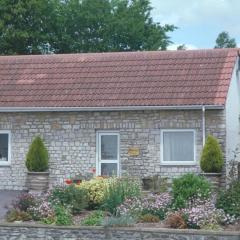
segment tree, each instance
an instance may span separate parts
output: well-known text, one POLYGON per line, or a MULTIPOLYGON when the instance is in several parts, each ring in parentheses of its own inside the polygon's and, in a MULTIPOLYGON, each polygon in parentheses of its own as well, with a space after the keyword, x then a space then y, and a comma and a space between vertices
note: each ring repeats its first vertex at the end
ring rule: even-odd
POLYGON ((40 53, 45 43, 51 42, 51 35, 53 34, 53 30, 51 12, 53 11, 54 7, 53 1, 45 0, 37 1, 39 0, 0 0, 0 43, 0 54, 33 54, 40 53))
POLYGON ((215 48, 236 48, 237 46, 236 42, 234 38, 230 38, 229 34, 227 33, 229 32, 224 31, 222 32, 218 35, 218 36, 216 40, 216 43, 215 48))
POLYGON ((187 48, 185 44, 182 44, 178 46, 177 49, 178 50, 187 50, 187 48))
POLYGON ((168 33, 173 31, 176 27, 172 25, 162 25, 154 22, 150 15, 152 10, 149 0, 67 0, 0 0, 0 13, 1 17, 0 22, 0 54, 35 54, 47 52, 64 53, 87 52, 129 51, 146 50, 165 50, 171 42, 168 33))

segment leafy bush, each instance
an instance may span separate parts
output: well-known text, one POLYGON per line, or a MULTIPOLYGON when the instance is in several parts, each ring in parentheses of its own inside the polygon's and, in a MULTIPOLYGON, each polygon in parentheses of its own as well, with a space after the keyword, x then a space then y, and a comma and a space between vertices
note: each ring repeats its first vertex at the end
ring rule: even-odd
POLYGON ((27 154, 26 161, 25 163, 28 170, 34 172, 43 172, 47 170, 48 168, 48 163, 49 157, 48 152, 40 136, 39 136, 35 138, 31 144, 29 150, 27 154))
POLYGON ((28 221, 32 219, 30 215, 30 214, 27 213, 27 212, 19 210, 20 209, 12 209, 8 211, 6 215, 6 219, 8 222, 21 221, 28 221))
POLYGON ((95 209, 99 207, 103 202, 104 198, 104 194, 106 191, 108 187, 111 180, 111 179, 101 177, 97 177, 88 181, 84 181, 79 185, 76 187, 80 189, 85 189, 87 192, 88 200, 88 204, 90 209, 95 209))
POLYGON ((13 204, 13 206, 15 209, 19 209, 21 211, 27 211, 28 208, 36 205, 36 201, 34 196, 32 194, 28 193, 23 193, 19 195, 17 199, 13 204))
POLYGON ((72 217, 70 209, 67 208, 61 205, 56 205, 55 207, 54 205, 55 218, 56 220, 55 221, 56 225, 71 225, 73 221, 72 222, 72 217))
POLYGON ((183 229, 187 228, 187 225, 185 220, 182 214, 180 213, 171 213, 167 215, 166 223, 170 228, 179 229, 183 229))
POLYGON ((209 182, 202 177, 192 174, 186 174, 181 177, 173 180, 172 192, 173 194, 173 208, 175 209, 184 208, 186 205, 186 203, 189 199, 198 197, 202 199, 205 199, 209 197, 211 189, 211 186, 209 182))
POLYGON ((74 185, 68 185, 70 186, 60 187, 56 187, 51 190, 49 197, 50 202, 54 203, 53 204, 53 206, 55 202, 58 206, 60 204, 66 206, 67 206, 71 208, 73 214, 77 214, 81 212, 83 209, 87 207, 87 193, 85 189, 83 189, 79 188, 74 185))
POLYGON ((159 217, 149 213, 147 214, 145 214, 140 217, 140 221, 143 222, 152 223, 156 223, 160 221, 159 217))
POLYGON ((226 190, 221 192, 220 193, 217 199, 217 203, 216 204, 217 208, 225 210, 223 211, 231 216, 240 217, 240 181, 235 181, 230 185, 229 189, 226 190))
POLYGON ((99 210, 97 211, 92 212, 92 213, 82 220, 81 224, 83 225, 94 226, 101 225, 102 222, 104 217, 104 212, 99 210))
POLYGON ((136 222, 136 219, 134 218, 130 215, 123 215, 116 217, 117 216, 112 216, 105 219, 104 218, 103 224, 104 226, 108 226, 123 227, 133 226, 136 222))
POLYGON ((104 209, 110 212, 115 215, 116 215, 117 207, 121 204, 128 198, 140 196, 141 192, 141 188, 140 183, 136 180, 128 178, 112 178, 112 180, 109 185, 105 193, 104 200, 102 207, 104 209))
POLYGON ((223 154, 219 143, 217 139, 214 137, 210 135, 209 135, 207 139, 204 147, 202 151, 200 163, 201 168, 204 172, 209 173, 214 172, 218 173, 221 172, 224 162, 223 158, 223 154))

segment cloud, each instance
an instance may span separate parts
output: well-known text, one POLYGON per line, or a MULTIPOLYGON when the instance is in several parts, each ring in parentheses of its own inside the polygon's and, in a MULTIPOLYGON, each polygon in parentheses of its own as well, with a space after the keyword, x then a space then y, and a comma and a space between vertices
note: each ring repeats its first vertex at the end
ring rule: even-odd
POLYGON ((152 15, 155 21, 157 21, 163 24, 167 23, 174 24, 179 27, 186 26, 197 26, 207 27, 207 25, 216 25, 223 30, 229 31, 230 35, 237 36, 235 35, 240 35, 240 29, 239 25, 240 19, 240 0, 183 0, 185 1, 173 0, 164 1, 156 0, 150 0, 153 7, 152 15))

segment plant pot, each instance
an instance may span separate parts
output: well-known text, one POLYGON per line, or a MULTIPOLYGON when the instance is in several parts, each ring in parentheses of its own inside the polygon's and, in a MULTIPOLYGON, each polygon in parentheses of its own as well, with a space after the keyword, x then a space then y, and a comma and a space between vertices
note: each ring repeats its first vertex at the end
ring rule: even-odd
POLYGON ((27 177, 26 184, 29 191, 42 192, 47 191, 49 186, 49 172, 27 172, 27 177))
POLYGON ((201 173, 200 175, 205 177, 212 185, 214 190, 216 190, 220 187, 221 179, 222 174, 220 173, 201 173))

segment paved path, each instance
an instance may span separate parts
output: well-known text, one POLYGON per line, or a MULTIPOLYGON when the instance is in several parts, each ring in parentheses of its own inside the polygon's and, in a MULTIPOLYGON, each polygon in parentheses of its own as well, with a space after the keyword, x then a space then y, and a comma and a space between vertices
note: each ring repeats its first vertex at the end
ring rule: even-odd
POLYGON ((4 217, 7 211, 7 207, 10 207, 13 200, 15 200, 17 197, 21 192, 22 191, 16 191, 4 190, 0 190, 0 222, 3 218, 4 220, 4 217))

